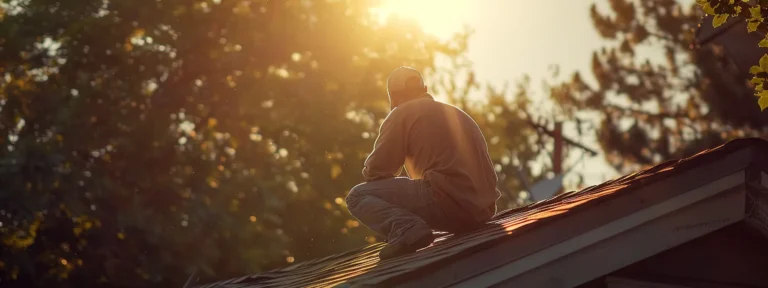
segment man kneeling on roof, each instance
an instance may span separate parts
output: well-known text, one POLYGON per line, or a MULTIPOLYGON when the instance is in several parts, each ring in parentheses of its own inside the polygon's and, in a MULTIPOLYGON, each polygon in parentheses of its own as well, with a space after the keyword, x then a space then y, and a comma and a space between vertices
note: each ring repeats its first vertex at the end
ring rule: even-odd
POLYGON ((501 195, 496 188, 497 180, 484 137, 475 121, 468 115, 456 107, 436 101, 429 94, 420 73, 411 67, 399 67, 389 74, 387 85, 391 111, 382 124, 372 152, 365 161, 363 173, 366 182, 353 187, 346 199, 350 213, 372 230, 386 238, 387 244, 378 255, 382 260, 410 253, 430 245, 434 240, 432 230, 460 233, 470 231, 481 226, 496 213, 496 202, 501 195), (398 177, 404 165, 409 177, 398 177))

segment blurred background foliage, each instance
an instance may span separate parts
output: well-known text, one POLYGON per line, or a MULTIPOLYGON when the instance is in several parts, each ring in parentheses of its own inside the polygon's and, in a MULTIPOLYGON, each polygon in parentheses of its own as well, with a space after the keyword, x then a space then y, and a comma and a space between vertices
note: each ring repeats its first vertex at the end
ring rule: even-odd
POLYGON ((555 86, 550 90, 550 96, 567 118, 579 119, 583 118, 598 119, 598 140, 608 162, 622 173, 628 173, 649 165, 670 159, 684 157, 740 137, 767 137, 768 116, 756 104, 752 86, 725 53, 722 47, 715 45, 695 46, 695 39, 698 26, 704 13, 696 3, 683 4, 674 0, 641 1, 637 0, 608 0, 610 11, 602 14, 594 4, 588 12, 596 30, 609 44, 592 55, 592 74, 597 81, 596 85, 591 85, 578 73, 573 74, 570 80, 555 86), (653 62, 646 57, 648 49, 662 49, 665 61, 653 62))
MULTIPOLYGON (((203 279, 227 278, 322 256, 380 240, 348 214, 342 200, 350 187, 361 181, 362 162, 373 145, 379 123, 388 111, 385 83, 388 71, 403 64, 417 67, 438 84, 432 86, 474 115, 490 140, 499 171, 513 164, 500 158, 513 154, 532 162, 538 150, 526 141, 533 130, 523 128, 518 110, 525 106, 525 94, 513 101, 490 89, 482 105, 466 100, 469 91, 481 87, 468 76, 464 57, 468 32, 445 42, 423 34, 416 24, 405 20, 381 23, 373 19, 367 9, 376 3, 365 1, 203 1, 167 0, 59 1, 3 1, 0 28, 1 58, 0 151, 0 285, 7 287, 53 286, 58 287, 180 287, 193 271, 203 279), (434 69, 437 56, 456 68, 434 69)), ((511 179, 503 184, 512 191, 520 190, 511 179)))
MULTIPOLYGON (((529 82, 524 79, 512 87, 493 87, 476 81, 466 54, 470 30, 445 42, 422 32, 416 23, 406 20, 379 22, 368 11, 378 3, 366 0, 201 0, 58 0, 0 0, 0 222, 0 287, 180 287, 193 272, 204 282, 253 273, 381 241, 348 214, 343 200, 349 188, 361 181, 362 162, 372 147, 379 124, 388 111, 385 83, 388 71, 405 64, 423 71, 438 99, 457 105, 475 118, 487 138, 504 196, 499 202, 500 210, 529 202, 517 177, 518 170, 532 183, 547 177, 551 139, 538 133, 528 122, 539 115, 530 104, 529 82)), ((744 107, 755 107, 750 88, 729 77, 717 49, 688 49, 701 13, 670 0, 646 1, 611 0, 612 17, 590 11, 596 29, 612 44, 594 54, 593 71, 599 85, 587 85, 577 73, 568 81, 551 85, 548 93, 557 105, 560 120, 577 122, 579 131, 595 118, 602 148, 614 166, 624 172, 715 145, 732 138, 763 133, 766 116, 744 107), (634 56, 637 46, 663 45, 669 62, 662 65, 644 64, 634 56)))

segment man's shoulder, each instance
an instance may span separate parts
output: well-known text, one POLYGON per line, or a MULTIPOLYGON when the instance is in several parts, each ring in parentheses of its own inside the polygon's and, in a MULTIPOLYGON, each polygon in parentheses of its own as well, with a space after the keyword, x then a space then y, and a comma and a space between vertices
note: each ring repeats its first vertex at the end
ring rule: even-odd
POLYGON ((459 109, 452 105, 428 98, 423 98, 421 99, 417 99, 404 103, 394 110, 399 110, 406 113, 413 112, 422 112, 426 109, 438 110, 443 109, 459 109))
POLYGON ((460 108, 450 104, 430 99, 420 99, 411 101, 400 106, 393 110, 390 114, 400 114, 401 116, 410 115, 431 115, 436 113, 441 114, 453 114, 453 117, 459 117, 463 118, 466 117, 471 119, 471 116, 460 108))

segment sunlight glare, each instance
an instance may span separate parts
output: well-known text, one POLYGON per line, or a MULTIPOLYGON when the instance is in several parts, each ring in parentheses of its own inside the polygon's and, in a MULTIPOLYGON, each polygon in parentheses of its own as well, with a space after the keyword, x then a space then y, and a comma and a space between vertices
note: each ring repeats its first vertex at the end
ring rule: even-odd
POLYGON ((397 15, 401 17, 412 19, 421 26, 425 33, 434 35, 445 40, 454 34, 462 31, 464 26, 467 22, 472 6, 471 2, 467 0, 453 0, 449 1, 439 0, 381 0, 381 5, 371 11, 379 18, 379 21, 385 22, 387 18, 393 15, 397 15))

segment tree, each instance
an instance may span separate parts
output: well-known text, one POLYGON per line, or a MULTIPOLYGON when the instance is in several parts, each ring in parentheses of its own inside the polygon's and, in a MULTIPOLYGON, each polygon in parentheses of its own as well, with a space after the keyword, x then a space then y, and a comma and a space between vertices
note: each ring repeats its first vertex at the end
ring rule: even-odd
MULTIPOLYGON (((377 240, 347 213, 342 200, 348 189, 361 180, 362 163, 371 148, 379 122, 387 114, 386 73, 400 65, 411 65, 434 77, 455 78, 452 73, 440 74, 434 65, 437 54, 454 60, 465 53, 467 34, 445 43, 421 32, 411 21, 393 21, 381 25, 367 13, 372 1, 167 0, 63 1, 30 0, 0 2, 0 57, 3 61, 0 102, 0 239, 0 281, 4 287, 181 286, 192 272, 204 279, 227 278, 322 256, 377 240)), ((491 106, 477 106, 476 115, 493 111, 497 121, 480 121, 486 135, 502 139, 492 145, 496 160, 515 153, 526 157, 534 152, 522 141, 531 130, 508 130, 504 123, 515 121, 514 105, 494 93, 491 106)), ((504 184, 516 190, 512 180, 504 184)))
MULTIPOLYGON (((764 14, 768 12, 768 1, 757 1, 754 5, 745 0, 740 1, 732 0, 697 0, 696 2, 706 14, 714 16, 712 23, 713 27, 717 27, 726 23, 730 17, 741 17, 746 19, 748 33, 754 33, 761 29, 763 36, 767 37, 764 32, 768 30, 768 26, 765 22, 764 14)), ((768 78, 768 54, 764 54, 757 65, 751 67, 749 71, 753 76, 750 83, 754 85, 754 95, 758 97, 758 103, 762 111, 768 108, 768 90, 765 90, 764 84, 768 78)), ((768 47, 768 37, 758 43, 758 47, 768 47)))
POLYGON ((738 137, 761 135, 768 120, 753 103, 752 89, 733 71, 733 67, 716 47, 706 47, 691 49, 697 25, 701 17, 700 9, 694 6, 687 8, 672 0, 652 1, 610 0, 611 14, 602 14, 593 4, 590 14, 597 32, 612 43, 605 48, 594 53, 592 59, 592 71, 597 85, 590 84, 578 72, 567 82, 552 88, 551 95, 567 116, 596 117, 602 123, 598 133, 599 141, 610 163, 624 173, 664 160, 682 157, 738 137), (648 51, 662 55, 661 59, 648 59, 648 51))

